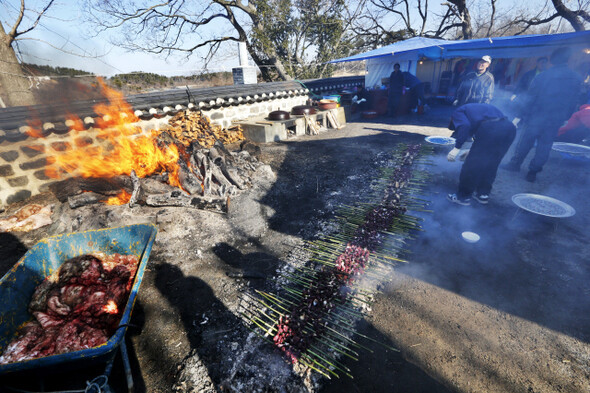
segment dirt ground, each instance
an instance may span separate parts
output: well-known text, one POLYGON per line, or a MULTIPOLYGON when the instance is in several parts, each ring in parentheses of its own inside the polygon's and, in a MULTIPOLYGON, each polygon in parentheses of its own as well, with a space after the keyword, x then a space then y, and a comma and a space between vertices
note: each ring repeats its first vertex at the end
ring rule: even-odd
MULTIPOLYGON (((415 213, 424 218, 423 228, 408 245, 407 264, 402 264, 383 277, 383 285, 367 318, 358 323, 359 331, 377 341, 400 350, 395 352, 371 341, 362 343, 373 351, 362 352, 358 362, 348 361, 354 378, 325 379, 293 369, 278 352, 245 329, 239 314, 241 293, 262 287, 271 291, 294 249, 302 243, 330 231, 336 206, 361 202, 380 167, 388 164, 388 156, 398 143, 422 142, 425 135, 448 135, 449 107, 436 107, 422 116, 349 121, 345 128, 260 146, 259 167, 251 188, 234 198, 228 214, 181 208, 160 208, 93 205, 72 210, 45 194, 32 199, 55 204, 53 225, 20 235, 0 234, 0 275, 10 268, 26 250, 46 235, 143 222, 156 222, 159 231, 141 287, 127 337, 136 392, 438 392, 590 392, 590 248, 587 230, 590 214, 586 193, 590 188, 590 163, 567 160, 554 153, 535 184, 524 181, 524 170, 519 174, 500 170, 488 205, 458 206, 446 202, 445 194, 455 191, 461 164, 446 162, 446 149, 437 149, 431 157, 430 180, 421 198, 429 200, 430 213, 415 213), (523 192, 539 193, 560 199, 577 209, 575 216, 563 219, 550 219, 519 210, 511 201, 512 195, 523 192), (482 237, 478 243, 468 245, 461 237, 462 231, 474 231, 482 237)), ((118 362, 109 382, 116 392, 126 391, 118 362)))

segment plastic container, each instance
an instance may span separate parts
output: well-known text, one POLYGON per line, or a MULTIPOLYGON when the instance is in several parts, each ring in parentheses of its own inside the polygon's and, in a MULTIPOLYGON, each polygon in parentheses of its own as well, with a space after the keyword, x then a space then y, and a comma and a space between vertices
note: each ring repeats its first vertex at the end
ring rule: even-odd
POLYGON ((339 95, 330 95, 328 96, 323 96, 322 98, 324 99, 336 101, 339 105, 340 104, 341 96, 339 95))

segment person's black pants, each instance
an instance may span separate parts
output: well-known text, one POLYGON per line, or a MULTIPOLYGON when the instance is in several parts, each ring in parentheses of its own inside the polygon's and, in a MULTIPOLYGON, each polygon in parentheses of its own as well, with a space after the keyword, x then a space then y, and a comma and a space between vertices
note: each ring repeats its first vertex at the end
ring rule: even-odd
POLYGON ((473 144, 461 170, 457 195, 460 199, 469 198, 474 191, 478 194, 483 194, 488 195, 491 191, 493 183, 496 177, 498 167, 503 157, 507 152, 515 137, 516 133, 516 128, 511 122, 504 118, 501 119, 482 122, 475 134, 473 144))
POLYGON ((560 123, 552 119, 547 121, 540 122, 536 121, 530 124, 526 124, 515 150, 514 155, 510 160, 510 164, 516 167, 520 167, 530 151, 536 142, 535 153, 529 164, 529 171, 536 173, 541 171, 545 163, 548 161, 553 143, 559 129, 560 123))
POLYGON ((426 103, 424 91, 424 83, 420 83, 410 89, 412 96, 412 102, 411 107, 414 108, 419 105, 423 105, 426 103))

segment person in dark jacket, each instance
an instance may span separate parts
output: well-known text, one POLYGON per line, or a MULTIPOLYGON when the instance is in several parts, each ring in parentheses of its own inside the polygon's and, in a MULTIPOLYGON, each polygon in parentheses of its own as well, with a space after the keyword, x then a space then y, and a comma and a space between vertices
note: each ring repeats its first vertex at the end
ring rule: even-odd
POLYGON ((389 110, 388 111, 390 116, 395 116, 402 97, 404 85, 404 77, 401 71, 399 63, 395 63, 394 68, 390 76, 389 82, 388 103, 389 110))
POLYGON ((521 94, 525 92, 529 89, 531 83, 535 76, 546 70, 548 67, 548 61, 547 57, 541 57, 537 59, 535 68, 523 74, 524 75, 520 78, 514 91, 515 95, 521 94))
POLYGON ((461 169, 457 193, 448 195, 447 199, 454 203, 462 205, 470 205, 472 195, 480 203, 487 204, 499 164, 511 145, 516 135, 516 128, 512 122, 508 120, 500 110, 491 104, 477 103, 471 103, 459 107, 452 113, 449 128, 454 130, 453 136, 456 140, 455 147, 447 154, 447 159, 452 162, 462 153, 462 148, 465 142, 473 137, 474 141, 461 169))
POLYGON ((462 81, 457 90, 455 101, 453 103, 454 106, 461 106, 468 103, 490 103, 493 96, 494 88, 494 77, 488 70, 491 63, 491 56, 484 55, 478 62, 476 66, 476 72, 469 72, 462 81))
POLYGON ((578 98, 582 83, 581 77, 567 66, 571 52, 569 48, 563 47, 555 50, 550 57, 550 61, 553 66, 546 71, 541 73, 534 78, 524 99, 522 108, 527 111, 519 116, 523 124, 523 131, 510 162, 503 168, 513 171, 519 171, 523 162, 530 151, 536 143, 535 154, 529 164, 529 170, 525 178, 530 182, 535 182, 537 174, 542 170, 543 166, 548 160, 553 142, 561 125, 569 118, 576 108, 578 98))

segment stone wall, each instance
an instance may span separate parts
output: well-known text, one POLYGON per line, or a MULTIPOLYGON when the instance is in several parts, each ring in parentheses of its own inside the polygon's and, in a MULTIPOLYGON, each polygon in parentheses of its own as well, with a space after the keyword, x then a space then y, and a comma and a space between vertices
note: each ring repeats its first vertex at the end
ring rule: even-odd
MULTIPOLYGON (((0 131, 0 201, 2 205, 9 204, 23 200, 47 190, 48 186, 57 180, 47 175, 47 169, 51 169, 52 157, 59 153, 76 146, 95 145, 104 145, 108 143, 98 135, 100 130, 93 127, 93 120, 85 117, 84 124, 89 128, 79 131, 70 130, 67 122, 60 127, 47 122, 42 125, 43 137, 37 139, 26 134, 29 127, 23 126, 10 132, 0 131)), ((226 128, 234 122, 254 116, 261 116, 276 109, 289 110, 294 106, 304 104, 309 97, 305 95, 289 96, 261 101, 251 100, 244 102, 236 102, 230 105, 208 106, 201 109, 203 114, 211 119, 212 123, 220 125, 226 128)), ((189 104, 185 107, 167 108, 159 113, 152 113, 153 117, 136 123, 143 132, 160 129, 178 110, 199 110, 199 104, 189 104)), ((65 172, 61 176, 68 176, 65 172)))
POLYGON ((210 109, 203 109, 202 112, 211 119, 212 123, 220 125, 226 128, 234 122, 252 117, 257 117, 265 115, 275 110, 283 110, 290 111, 292 107, 299 105, 304 105, 308 99, 308 95, 301 95, 265 101, 241 104, 241 105, 214 108, 210 109))

